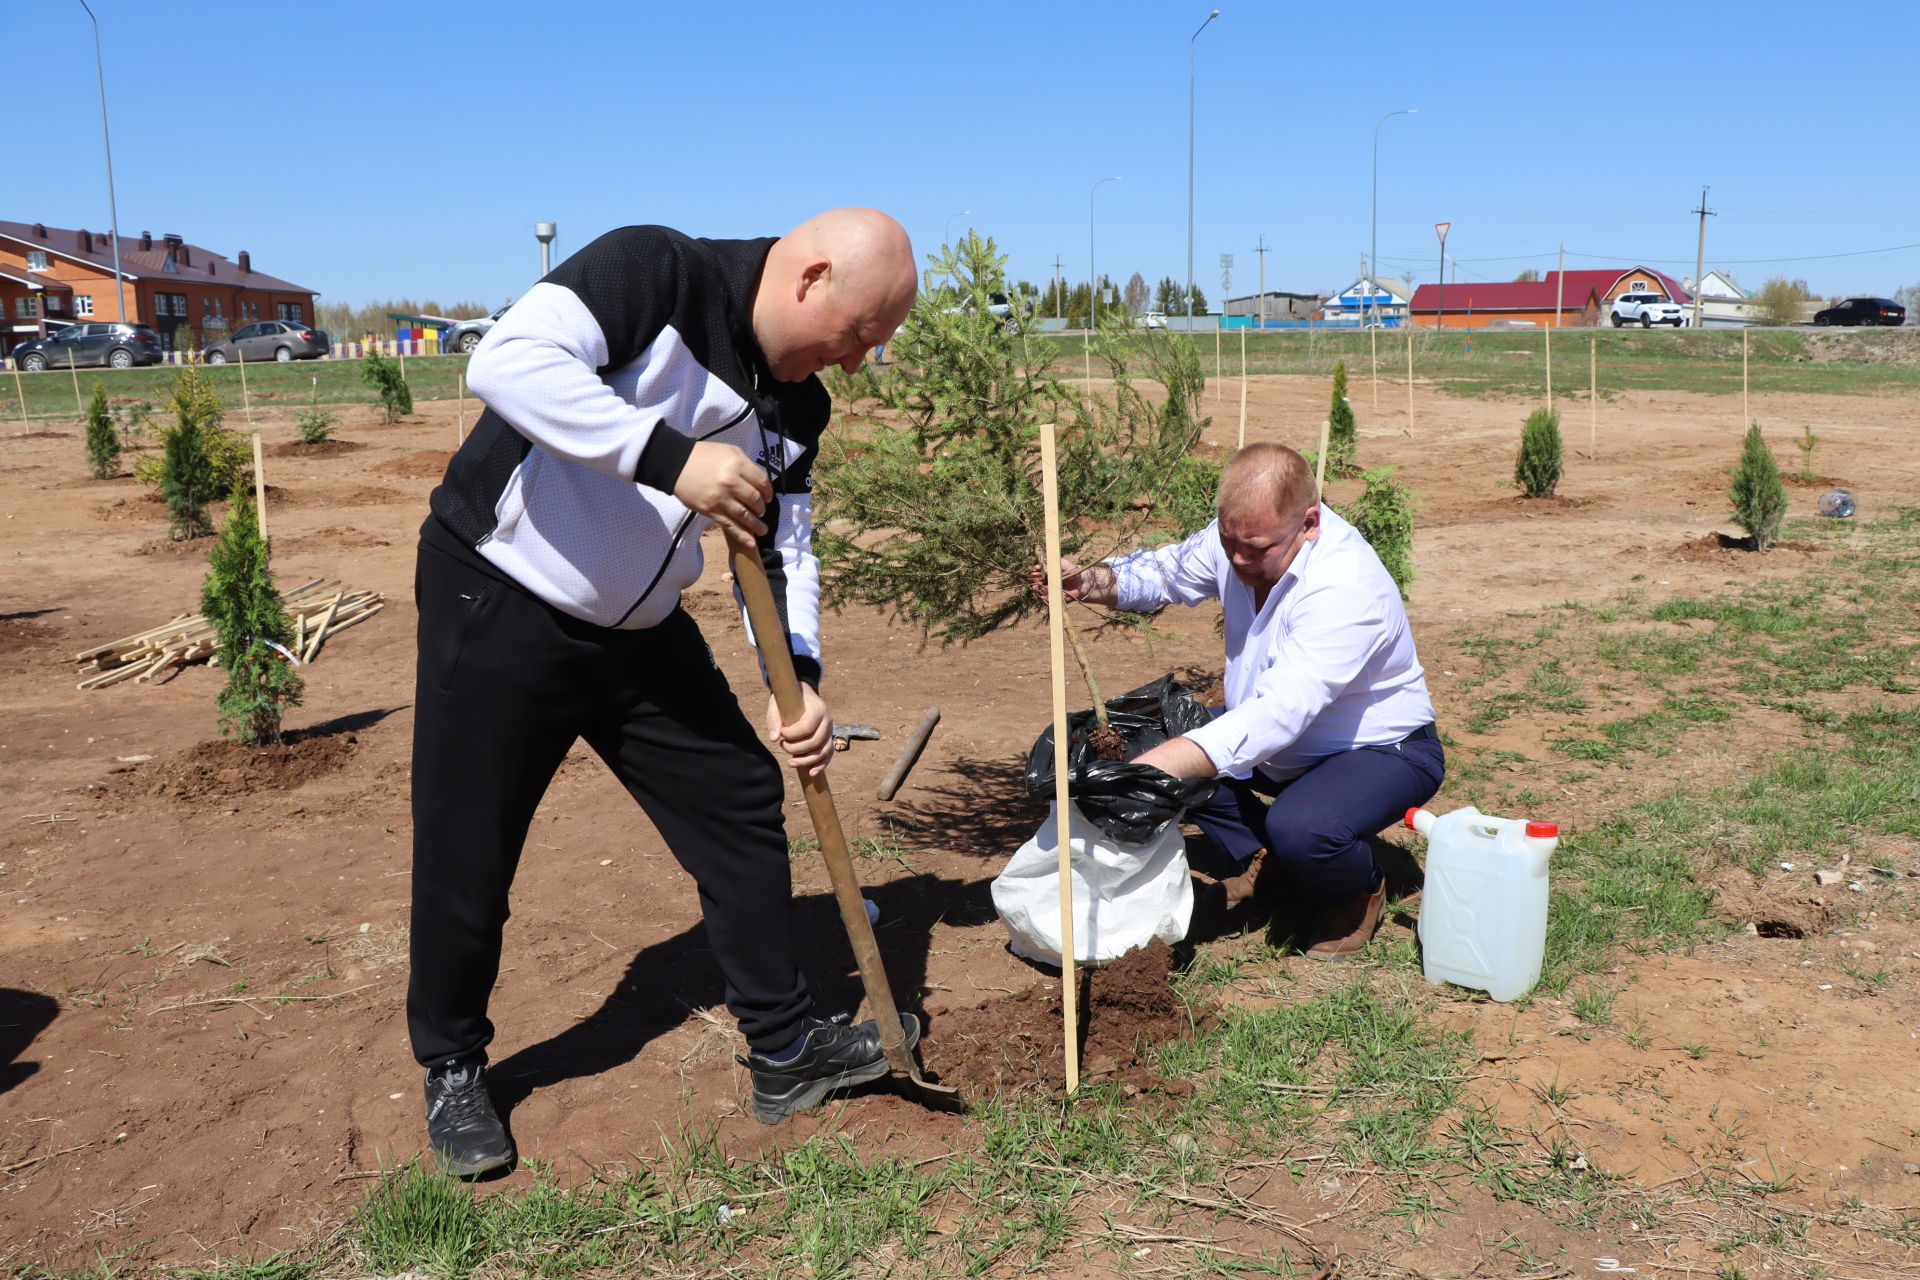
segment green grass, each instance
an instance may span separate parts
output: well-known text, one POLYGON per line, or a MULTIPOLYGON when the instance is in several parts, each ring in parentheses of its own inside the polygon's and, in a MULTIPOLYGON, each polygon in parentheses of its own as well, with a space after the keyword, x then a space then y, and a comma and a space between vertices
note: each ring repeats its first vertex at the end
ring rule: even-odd
MULTIPOLYGON (((320 360, 246 365, 245 384, 256 410, 271 406, 378 404, 378 393, 361 378, 361 362, 354 360, 320 360)), ((61 368, 38 374, 22 374, 17 384, 12 373, 0 374, 0 431, 19 430, 20 400, 15 387, 25 396, 27 413, 34 429, 66 429, 81 422, 84 415, 74 409, 73 375, 61 368)), ((159 410, 169 398, 174 368, 162 365, 128 370, 86 369, 77 370, 82 397, 90 395, 94 380, 104 382, 111 406, 116 412, 142 400, 159 410)), ((415 400, 453 399, 467 364, 466 356, 408 357, 405 372, 415 400)), ((239 364, 196 366, 219 393, 228 425, 244 421, 239 364)))
MULTIPOLYGON (((1731 331, 1615 331, 1610 328, 1560 330, 1553 337, 1555 391, 1568 399, 1585 399, 1589 382, 1589 343, 1597 344, 1598 390, 1603 400, 1627 391, 1686 391, 1707 394, 1739 394, 1741 387, 1741 334, 1731 331)), ((1416 378, 1423 383, 1438 381, 1450 392, 1477 397, 1538 396, 1545 379, 1544 331, 1467 332, 1414 330, 1416 378)), ((1750 391, 1864 395, 1910 392, 1920 388, 1920 367, 1812 360, 1802 333, 1769 332, 1749 334, 1748 377, 1750 391)), ((1251 373, 1316 375, 1330 379, 1335 361, 1346 360, 1352 381, 1351 399, 1364 427, 1371 404, 1372 353, 1365 333, 1270 332, 1247 334, 1248 366, 1251 373)), ((1386 330, 1378 335, 1379 374, 1383 382, 1405 380, 1406 332, 1386 330)), ((1061 370, 1078 376, 1080 338, 1035 335, 1033 342, 1054 345, 1061 370)), ((1220 344, 1222 376, 1231 379, 1239 371, 1239 333, 1224 333, 1220 344)), ((1216 372, 1213 334, 1195 335, 1207 378, 1216 372)), ((1382 408, 1404 404, 1404 388, 1381 386, 1382 408)), ((1894 335, 1868 334, 1866 342, 1890 343, 1902 340, 1894 335)))

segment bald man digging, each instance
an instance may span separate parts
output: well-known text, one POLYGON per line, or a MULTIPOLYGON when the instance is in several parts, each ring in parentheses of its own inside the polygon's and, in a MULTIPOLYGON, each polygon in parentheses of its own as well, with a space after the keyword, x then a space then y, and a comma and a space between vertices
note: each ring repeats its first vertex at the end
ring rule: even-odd
POLYGON ((697 884, 708 936, 750 1051, 754 1114, 769 1124, 887 1070, 874 1024, 818 1018, 794 954, 781 770, 744 715, 679 596, 702 573, 701 533, 715 522, 754 536, 789 634, 755 639, 789 646, 804 689, 805 714, 784 727, 769 697, 765 731, 794 767, 818 774, 831 758, 831 718, 822 699, 817 564, 811 549, 810 474, 831 404, 816 374, 834 364, 851 370, 904 321, 918 281, 907 234, 890 216, 849 207, 819 214, 778 239, 708 241, 652 225, 610 231, 566 261, 516 303, 474 351, 467 378, 487 408, 449 466, 421 532, 416 583, 419 623, 413 764, 414 871, 408 1023, 415 1055, 426 1071, 427 1131, 439 1165, 464 1177, 510 1164, 515 1151, 490 1099, 484 1066, 494 1031, 486 1010, 499 970, 509 890, 535 808, 575 740, 585 740, 624 784, 697 884))

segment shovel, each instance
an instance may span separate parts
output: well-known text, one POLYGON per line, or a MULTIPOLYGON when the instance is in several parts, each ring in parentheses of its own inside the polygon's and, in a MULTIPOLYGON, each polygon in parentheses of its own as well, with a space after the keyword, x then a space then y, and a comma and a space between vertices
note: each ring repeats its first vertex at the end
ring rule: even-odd
MULTIPOLYGON (((831 881, 839 911, 856 958, 867 1000, 875 1018, 881 1046, 894 1076, 906 1078, 922 1105, 951 1112, 965 1109, 956 1089, 925 1080, 908 1046, 826 778, 802 774, 800 782, 831 881)), ((745 535, 730 527, 726 529, 731 565, 782 721, 791 724, 803 713, 803 702, 779 613, 755 546, 742 544, 745 535)))

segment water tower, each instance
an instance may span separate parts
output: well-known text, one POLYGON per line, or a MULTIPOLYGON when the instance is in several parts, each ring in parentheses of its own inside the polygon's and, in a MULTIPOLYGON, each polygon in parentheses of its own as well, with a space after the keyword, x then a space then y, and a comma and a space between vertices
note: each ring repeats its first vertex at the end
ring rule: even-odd
POLYGON ((541 277, 543 278, 551 272, 551 246, 557 235, 557 223, 550 221, 542 221, 535 224, 534 233, 541 246, 541 277))

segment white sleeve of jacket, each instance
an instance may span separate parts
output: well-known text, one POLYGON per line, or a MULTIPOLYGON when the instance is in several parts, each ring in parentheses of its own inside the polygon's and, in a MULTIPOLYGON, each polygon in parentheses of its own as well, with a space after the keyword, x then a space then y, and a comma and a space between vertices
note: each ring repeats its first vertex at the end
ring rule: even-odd
POLYGON ((623 399, 599 375, 610 358, 607 339, 585 303, 568 288, 542 281, 531 288, 487 334, 473 354, 467 371, 468 385, 478 397, 543 451, 584 464, 619 480, 638 480, 641 457, 661 418, 623 399))

